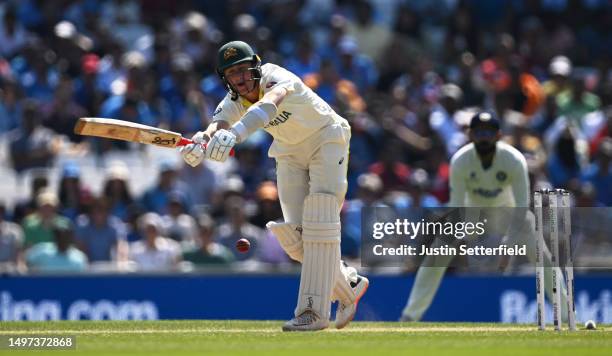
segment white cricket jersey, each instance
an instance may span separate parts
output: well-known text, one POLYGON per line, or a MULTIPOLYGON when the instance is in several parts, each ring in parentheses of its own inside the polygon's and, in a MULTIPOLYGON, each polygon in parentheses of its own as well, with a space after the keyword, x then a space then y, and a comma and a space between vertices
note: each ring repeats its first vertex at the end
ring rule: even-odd
MULTIPOLYGON (((263 128, 274 137, 276 146, 298 144, 322 128, 334 123, 345 121, 321 98, 302 82, 300 78, 287 70, 275 64, 268 63, 261 66, 262 77, 260 81, 260 98, 269 91, 280 86, 288 89, 288 94, 278 107, 277 116, 266 124, 263 128)), ((213 121, 224 121, 233 124, 241 118, 251 104, 240 97, 235 101, 231 100, 230 93, 218 104, 213 116, 213 121)))
POLYGON ((450 196, 449 207, 529 207, 529 181, 526 161, 522 153, 507 143, 497 141, 496 150, 491 166, 484 170, 473 143, 468 144, 461 148, 451 159, 450 178, 450 196))

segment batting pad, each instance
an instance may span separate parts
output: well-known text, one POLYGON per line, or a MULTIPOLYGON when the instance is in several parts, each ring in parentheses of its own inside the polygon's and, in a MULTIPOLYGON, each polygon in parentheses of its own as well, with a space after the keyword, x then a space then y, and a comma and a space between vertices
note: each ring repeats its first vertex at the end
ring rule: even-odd
MULTIPOLYGON (((303 254, 302 229, 300 225, 288 223, 278 223, 270 221, 265 225, 276 237, 284 251, 295 261, 302 263, 303 259, 303 254)), ((350 285, 350 281, 356 281, 357 277, 355 268, 346 268, 340 261, 332 294, 331 301, 339 300, 346 304, 354 303, 355 297, 354 293, 350 285)))
POLYGON ((301 231, 301 227, 296 224, 271 222, 266 223, 266 227, 275 235, 281 246, 291 259, 301 263, 303 259, 303 251, 301 231))
POLYGON ((340 267, 340 228, 339 205, 335 195, 320 193, 313 193, 305 198, 302 224, 303 228, 302 237, 304 251, 296 316, 309 309, 317 313, 320 317, 329 319, 333 286, 340 267))

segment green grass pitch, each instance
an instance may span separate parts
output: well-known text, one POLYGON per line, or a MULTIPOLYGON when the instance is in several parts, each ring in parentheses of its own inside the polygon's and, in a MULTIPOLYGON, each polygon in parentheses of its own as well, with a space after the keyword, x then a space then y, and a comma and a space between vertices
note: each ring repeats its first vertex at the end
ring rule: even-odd
POLYGON ((282 333, 280 321, 110 321, 64 321, 60 322, 0 322, 0 335, 76 335, 77 350, 31 351, 0 350, 0 355, 16 355, 26 353, 35 353, 39 355, 177 355, 352 355, 419 355, 513 356, 526 355, 563 355, 574 356, 597 355, 612 355, 612 328, 600 327, 594 331, 581 330, 574 332, 554 332, 550 326, 548 331, 537 331, 535 325, 518 325, 483 323, 388 323, 354 322, 343 330, 330 329, 313 333, 282 333))

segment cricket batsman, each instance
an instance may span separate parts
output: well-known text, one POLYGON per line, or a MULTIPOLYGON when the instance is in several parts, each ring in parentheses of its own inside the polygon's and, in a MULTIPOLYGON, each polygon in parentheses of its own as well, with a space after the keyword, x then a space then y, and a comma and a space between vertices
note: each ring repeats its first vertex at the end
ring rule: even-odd
POLYGON ((275 138, 269 150, 269 156, 276 159, 279 197, 284 218, 284 223, 269 222, 267 226, 275 235, 286 252, 291 258, 302 263, 299 293, 294 317, 283 325, 283 331, 308 331, 326 329, 329 324, 331 302, 339 300, 335 321, 337 329, 346 326, 354 317, 358 302, 367 289, 369 281, 356 273, 355 269, 347 266, 340 260, 340 209, 343 203, 347 187, 348 150, 351 133, 349 124, 294 74, 275 64, 262 64, 260 58, 246 42, 232 41, 219 48, 217 72, 229 92, 215 110, 212 121, 205 131, 196 133, 193 138, 196 143, 183 147, 180 152, 187 163, 195 167, 205 159, 224 162, 235 145, 246 140, 249 135, 261 127, 275 138))
MULTIPOLYGON (((469 207, 477 208, 514 207, 526 209, 515 209, 521 214, 519 224, 511 224, 504 239, 512 243, 526 245, 527 255, 530 262, 535 262, 535 218, 532 212, 528 210, 530 192, 527 164, 523 154, 510 145, 501 141, 500 123, 493 113, 484 111, 475 114, 471 120, 469 130, 470 143, 458 150, 451 159, 450 178, 450 196, 449 207, 469 207)), ((430 306, 448 265, 454 256, 435 256, 435 263, 426 262, 418 269, 408 302, 403 311, 400 321, 419 321, 430 306)), ((546 293, 552 297, 552 286, 550 268, 546 268, 545 279, 546 293)), ((561 292, 563 308, 567 309, 566 294, 561 292)), ((551 267, 550 255, 545 256, 545 266, 551 267)), ((567 311, 563 310, 562 315, 567 316, 567 311)), ((509 224, 499 224, 507 227, 509 224)))

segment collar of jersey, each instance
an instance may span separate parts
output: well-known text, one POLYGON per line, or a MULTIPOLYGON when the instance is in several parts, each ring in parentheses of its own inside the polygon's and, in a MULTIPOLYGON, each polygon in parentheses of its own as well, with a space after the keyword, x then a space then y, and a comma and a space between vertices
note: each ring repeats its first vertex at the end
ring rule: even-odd
MULTIPOLYGON (((242 105, 247 109, 254 104, 249 101, 241 96, 240 95, 240 100, 242 105)), ((263 96, 263 91, 260 84, 259 97, 259 101, 263 96)))

